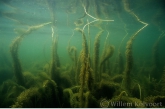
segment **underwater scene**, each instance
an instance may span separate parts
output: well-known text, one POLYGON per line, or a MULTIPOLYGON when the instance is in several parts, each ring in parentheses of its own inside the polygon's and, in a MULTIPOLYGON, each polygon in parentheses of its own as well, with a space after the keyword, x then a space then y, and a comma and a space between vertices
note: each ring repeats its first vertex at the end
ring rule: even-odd
POLYGON ((3 108, 108 108, 161 108, 165 107, 165 21, 165 5, 164 0, 0 0, 0 107, 3 108))

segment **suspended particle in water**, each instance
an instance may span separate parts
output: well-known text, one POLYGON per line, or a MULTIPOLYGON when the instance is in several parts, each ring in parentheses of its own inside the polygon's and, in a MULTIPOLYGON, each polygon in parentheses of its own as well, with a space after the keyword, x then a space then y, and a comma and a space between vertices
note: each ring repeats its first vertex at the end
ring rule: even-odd
POLYGON ((84 24, 83 19, 79 19, 74 22, 74 23, 76 26, 80 26, 84 24))

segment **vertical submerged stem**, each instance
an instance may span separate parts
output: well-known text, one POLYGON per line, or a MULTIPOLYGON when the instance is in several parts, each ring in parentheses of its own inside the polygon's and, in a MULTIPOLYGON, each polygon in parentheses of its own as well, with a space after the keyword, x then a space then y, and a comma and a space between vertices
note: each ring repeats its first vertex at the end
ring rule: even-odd
POLYGON ((141 21, 139 17, 131 10, 130 11, 129 4, 128 0, 122 0, 124 7, 125 11, 127 12, 134 17, 136 18, 134 19, 138 20, 136 21, 144 25, 143 27, 142 27, 134 33, 134 34, 129 40, 127 43, 126 48, 126 53, 125 51, 126 55, 126 64, 124 72, 124 84, 125 88, 128 92, 129 93, 130 93, 131 83, 131 78, 130 73, 132 69, 133 65, 133 60, 132 49, 132 45, 133 41, 135 38, 139 33, 140 32, 146 27, 149 25, 145 22, 141 21))
POLYGON ((18 51, 20 43, 23 38, 23 35, 22 35, 18 37, 17 37, 13 43, 12 44, 10 50, 11 55, 13 60, 14 72, 18 85, 19 84, 23 86, 25 86, 25 83, 24 78, 22 72, 22 68, 21 63, 18 57, 18 51))
POLYGON ((103 32, 104 31, 100 31, 96 36, 95 38, 94 47, 94 52, 93 63, 94 73, 96 82, 97 81, 99 81, 99 77, 98 79, 99 75, 99 68, 98 70, 99 64, 99 56, 100 42, 100 37, 103 32))
POLYGON ((86 37, 84 33, 81 29, 77 28, 76 30, 80 32, 82 35, 83 42, 82 43, 82 48, 80 60, 81 62, 80 77, 80 83, 79 96, 80 102, 79 106, 82 107, 84 107, 85 103, 84 94, 84 92, 83 92, 85 88, 85 79, 87 71, 86 72, 87 68, 86 70, 87 63, 88 59, 87 61, 88 53, 88 49, 86 37))
POLYGON ((130 74, 133 66, 133 62, 132 49, 133 38, 134 39, 132 36, 131 39, 127 42, 125 56, 126 54, 126 64, 124 72, 124 86, 127 92, 130 93, 131 79, 130 74))

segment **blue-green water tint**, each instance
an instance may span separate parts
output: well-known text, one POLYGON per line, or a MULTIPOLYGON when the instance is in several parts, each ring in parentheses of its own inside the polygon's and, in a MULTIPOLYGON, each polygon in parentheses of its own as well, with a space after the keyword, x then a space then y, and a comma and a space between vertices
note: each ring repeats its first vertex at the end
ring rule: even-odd
MULTIPOLYGON (((58 43, 57 52, 61 65, 59 69, 61 75, 66 76, 72 81, 72 85, 69 87, 60 84, 63 90, 81 84, 81 82, 75 83, 75 71, 79 75, 81 64, 78 58, 82 50, 82 44, 83 40, 80 32, 74 30, 77 28, 83 29, 86 24, 96 20, 91 17, 92 16, 98 19, 107 20, 115 20, 113 21, 103 21, 99 20, 86 26, 84 30, 88 44, 90 60, 90 66, 93 72, 95 70, 93 66, 94 48, 95 37, 99 31, 104 30, 100 38, 100 43, 99 54, 100 60, 106 43, 114 46, 115 50, 112 56, 109 60, 110 64, 102 73, 104 78, 105 74, 109 79, 119 74, 123 75, 124 69, 118 73, 116 69, 120 69, 119 63, 115 61, 118 59, 118 53, 120 52, 123 58, 123 64, 124 68, 127 62, 125 53, 127 41, 144 25, 137 20, 135 16, 136 15, 140 21, 147 23, 148 25, 138 33, 133 42, 132 51, 133 63, 133 69, 131 70, 132 84, 139 84, 142 88, 142 96, 144 101, 146 97, 153 95, 154 96, 165 96, 165 88, 162 88, 165 84, 164 68, 165 64, 165 49, 164 51, 165 43, 165 4, 163 0, 91 0, 0 0, 0 86, 0 100, 10 98, 13 100, 0 102, 0 107, 7 107, 12 106, 21 92, 35 86, 36 87, 42 87, 42 83, 44 82, 46 77, 40 79, 39 75, 44 73, 50 80, 50 69, 52 57, 52 26, 55 26, 54 33, 54 37, 58 37, 58 43), (46 23, 51 22, 53 23, 44 26, 32 32, 24 37, 19 45, 18 54, 22 69, 22 72, 25 77, 25 82, 27 82, 28 86, 22 86, 26 89, 20 89, 19 93, 14 93, 12 97, 7 95, 13 91, 6 86, 6 89, 4 88, 7 83, 11 84, 9 80, 17 84, 13 69, 13 60, 11 56, 10 49, 13 41, 22 34, 30 27, 46 23), (77 51, 77 58, 76 62, 80 63, 79 68, 75 68, 74 63, 69 56, 68 51, 67 51, 69 41, 71 46, 75 46, 77 51), (76 21, 81 18, 83 24, 79 26, 75 25, 76 21), (33 80, 28 78, 33 78, 37 84, 30 85, 27 81, 31 81, 33 80), (127 5, 129 10, 125 10, 123 2, 127 1, 127 5), (87 13, 90 15, 85 15, 85 11, 83 5, 88 6, 87 13), (154 45, 158 40, 161 37, 156 49, 154 49, 154 45), (26 78, 29 74, 35 75, 37 78, 32 77, 26 78), (8 90, 5 94, 2 90, 8 90), (155 63, 154 59, 158 61, 155 63), (152 88, 153 92, 150 91, 152 88)), ((98 105, 102 98, 112 99, 114 97, 120 94, 119 92, 126 90, 123 85, 122 78, 120 83, 118 83, 120 87, 118 92, 116 91, 112 97, 108 98, 109 96, 100 95, 100 97, 93 95, 96 99, 98 105)), ((65 106, 66 101, 61 101, 64 106, 60 105, 56 107, 75 107, 72 105, 65 106)), ((133 92, 129 92, 129 96, 138 98, 133 92)), ((101 87, 102 83, 98 83, 101 87)), ((51 103, 51 107, 55 107, 51 103)), ((111 80, 104 80, 109 82, 111 80)), ((63 80, 60 80, 62 84, 63 80)), ((89 105, 86 107, 90 107, 90 103, 89 105)), ((60 83, 59 81, 54 82, 60 83)))

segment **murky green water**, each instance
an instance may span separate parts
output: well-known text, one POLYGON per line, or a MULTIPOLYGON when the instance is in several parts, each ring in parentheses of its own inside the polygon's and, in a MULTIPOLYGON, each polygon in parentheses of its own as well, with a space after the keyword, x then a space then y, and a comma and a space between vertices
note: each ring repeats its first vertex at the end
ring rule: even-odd
POLYGON ((165 53, 164 49, 165 45, 165 8, 165 4, 163 0, 1 0, 0 3, 0 107, 23 107, 27 108, 38 107, 69 108, 84 107, 88 108, 93 107, 99 108, 100 107, 156 107, 160 108, 165 107, 165 53))

